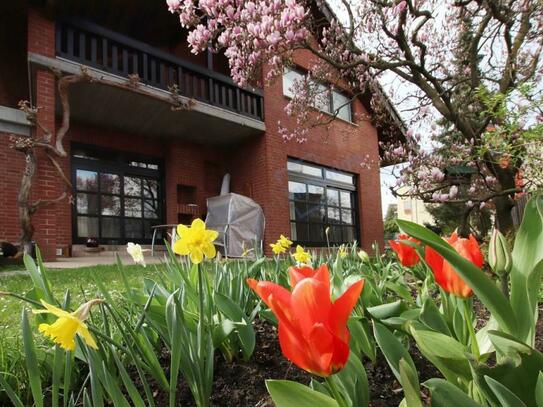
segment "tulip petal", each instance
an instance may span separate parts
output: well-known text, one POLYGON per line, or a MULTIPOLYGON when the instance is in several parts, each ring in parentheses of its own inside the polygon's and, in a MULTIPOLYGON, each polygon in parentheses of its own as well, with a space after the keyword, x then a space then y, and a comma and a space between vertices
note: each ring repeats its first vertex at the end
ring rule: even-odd
POLYGON ((306 278, 299 282, 293 289, 291 297, 291 309, 294 314, 302 332, 309 332, 316 323, 327 321, 330 313, 331 307, 329 281, 327 285, 320 281, 314 278, 306 278))
POLYGON ((249 286, 264 302, 272 311, 276 316, 280 322, 284 320, 288 322, 293 320, 293 316, 289 310, 291 299, 291 293, 283 287, 275 283, 267 281, 259 281, 252 279, 246 279, 249 286))
POLYGON ((324 324, 319 323, 314 325, 309 335, 308 342, 308 348, 305 352, 309 352, 311 360, 319 367, 317 369, 312 371, 312 373, 322 376, 329 376, 331 373, 331 362, 334 356, 335 349, 334 348, 335 340, 334 336, 324 324))
POLYGON ((308 351, 308 345, 299 330, 295 329, 293 325, 280 323, 278 328, 279 334, 279 339, 281 350, 285 357, 302 369, 311 372, 315 372, 319 370, 319 366, 311 357, 308 351))
POLYGON ((484 260, 483 255, 480 249, 480 247, 477 241, 473 235, 469 235, 469 241, 471 256, 472 261, 477 267, 481 268, 484 264, 484 260))
POLYGON ((305 278, 313 277, 316 271, 312 267, 308 266, 304 266, 300 267, 289 267, 288 271, 290 279, 290 285, 293 289, 296 284, 305 278))
POLYGON ((331 328, 335 335, 348 342, 348 338, 345 338, 346 325, 349 317, 361 294, 364 286, 364 280, 359 280, 353 284, 333 303, 329 321, 331 328))

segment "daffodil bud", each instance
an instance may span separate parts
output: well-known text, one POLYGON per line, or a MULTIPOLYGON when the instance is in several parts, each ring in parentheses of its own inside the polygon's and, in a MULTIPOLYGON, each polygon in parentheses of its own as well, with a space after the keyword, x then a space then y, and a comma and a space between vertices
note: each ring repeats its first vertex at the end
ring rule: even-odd
POLYGON ((370 259, 369 256, 367 252, 363 250, 359 250, 357 254, 358 256, 364 263, 369 262, 370 259))
POLYGON ((491 268, 497 275, 502 276, 507 274, 511 271, 512 265, 512 258, 510 249, 505 236, 496 229, 494 229, 490 240, 489 249, 488 261, 491 268))

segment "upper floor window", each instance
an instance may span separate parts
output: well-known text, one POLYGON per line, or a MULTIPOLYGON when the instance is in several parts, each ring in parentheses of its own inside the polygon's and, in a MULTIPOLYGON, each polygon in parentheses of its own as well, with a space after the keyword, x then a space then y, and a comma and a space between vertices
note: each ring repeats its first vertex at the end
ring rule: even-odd
MULTIPOLYGON (((351 98, 337 90, 332 90, 330 86, 320 83, 315 85, 317 88, 314 107, 329 114, 335 114, 337 117, 347 121, 352 122, 352 107, 351 98)), ((283 94, 290 98, 294 97, 294 87, 296 82, 304 81, 305 76, 301 71, 291 69, 284 72, 282 84, 283 86, 283 94)))

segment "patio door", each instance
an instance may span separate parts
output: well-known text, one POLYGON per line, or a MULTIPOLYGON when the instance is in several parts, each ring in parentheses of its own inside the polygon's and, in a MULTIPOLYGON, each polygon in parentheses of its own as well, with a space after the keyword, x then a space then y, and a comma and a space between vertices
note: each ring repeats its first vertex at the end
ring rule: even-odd
POLYGON ((129 242, 149 243, 152 236, 152 226, 162 223, 164 209, 160 165, 152 160, 144 159, 140 157, 130 157, 124 154, 107 152, 100 160, 93 149, 75 149, 72 158, 72 177, 74 189, 73 232, 74 243, 83 243, 90 237, 96 238, 101 244, 123 244, 129 242))

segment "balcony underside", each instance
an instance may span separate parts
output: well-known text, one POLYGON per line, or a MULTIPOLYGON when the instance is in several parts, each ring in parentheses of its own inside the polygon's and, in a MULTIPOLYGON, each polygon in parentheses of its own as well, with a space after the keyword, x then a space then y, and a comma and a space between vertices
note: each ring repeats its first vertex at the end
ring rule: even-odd
MULTIPOLYGON (((93 78, 101 80, 93 83, 79 83, 70 85, 70 94, 71 120, 100 127, 110 128, 150 137, 174 138, 206 144, 228 144, 235 143, 247 138, 261 134, 265 131, 264 122, 218 107, 195 100, 180 96, 180 100, 191 105, 188 109, 172 110, 171 93, 145 84, 138 84, 137 91, 127 86, 127 79, 88 67, 88 72, 93 78)), ((41 66, 57 69, 67 74, 76 74, 81 72, 81 65, 58 58, 50 58, 35 54, 28 54, 32 67, 41 66)), ((61 113, 59 102, 57 97, 57 113, 61 113)))

